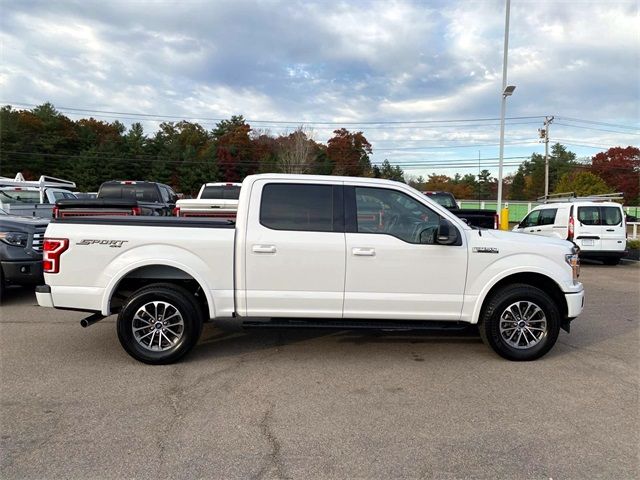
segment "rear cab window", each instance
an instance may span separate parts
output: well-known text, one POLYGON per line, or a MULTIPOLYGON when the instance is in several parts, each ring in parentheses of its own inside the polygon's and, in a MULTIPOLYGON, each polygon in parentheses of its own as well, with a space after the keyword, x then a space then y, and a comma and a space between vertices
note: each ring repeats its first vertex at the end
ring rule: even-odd
POLYGON ((239 199, 241 187, 234 185, 221 185, 217 186, 205 186, 205 187, 200 197, 202 199, 214 199, 235 200, 239 199))
POLYGON ((454 209, 458 208, 455 199, 453 195, 447 192, 424 192, 427 196, 442 206, 449 209, 454 209))
POLYGON ((130 183, 126 184, 122 183, 111 183, 102 186, 97 198, 131 200, 147 202, 157 202, 160 200, 158 190, 155 184, 149 183, 130 183))
POLYGON ((40 195, 39 191, 35 190, 9 189, 0 190, 0 202, 7 204, 34 203, 40 203, 40 195))
POLYGON ((277 230, 327 232, 342 232, 344 226, 340 224, 342 205, 341 198, 342 186, 307 184, 282 184, 270 183, 263 186, 260 209, 260 224, 270 229, 277 230))

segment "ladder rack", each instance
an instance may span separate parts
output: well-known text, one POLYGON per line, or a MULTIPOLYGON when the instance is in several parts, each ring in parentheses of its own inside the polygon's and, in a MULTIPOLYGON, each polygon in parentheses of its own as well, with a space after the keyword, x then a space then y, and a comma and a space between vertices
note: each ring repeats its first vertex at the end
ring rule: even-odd
POLYGON ((19 171, 13 179, 6 177, 0 177, 0 187, 3 186, 29 188, 37 188, 40 193, 40 203, 44 203, 44 193, 46 188, 60 188, 72 190, 76 189, 76 185, 75 182, 54 177, 42 175, 38 180, 32 181, 26 181, 21 173, 19 171))
POLYGON ((618 200, 623 200, 623 192, 614 193, 583 196, 578 196, 573 192, 565 192, 563 193, 558 193, 540 197, 536 200, 540 203, 557 203, 581 201, 602 202, 608 202, 618 200))

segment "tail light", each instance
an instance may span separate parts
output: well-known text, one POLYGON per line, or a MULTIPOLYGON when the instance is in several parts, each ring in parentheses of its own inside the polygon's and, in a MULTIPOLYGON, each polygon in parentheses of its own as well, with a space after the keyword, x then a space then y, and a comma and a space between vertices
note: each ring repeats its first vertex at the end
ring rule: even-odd
POLYGON ((62 253, 68 249, 69 243, 68 239, 45 238, 43 246, 43 269, 45 273, 59 273, 60 267, 60 257, 62 253))
POLYGON ((573 241, 574 235, 574 220, 573 216, 570 216, 568 226, 568 235, 567 240, 573 241))
POLYGON ((133 207, 131 211, 132 215, 135 216, 141 216, 142 212, 140 207, 133 207))
POLYGON ((59 218, 59 208, 57 205, 53 207, 52 213, 52 217, 55 218, 59 218))
POLYGON ((176 206, 173 210, 172 212, 174 216, 179 217, 180 215, 180 207, 178 207, 176 206))
POLYGON ((499 216, 496 212, 496 214, 494 214, 494 229, 498 229, 499 227, 500 219, 499 221, 499 216))

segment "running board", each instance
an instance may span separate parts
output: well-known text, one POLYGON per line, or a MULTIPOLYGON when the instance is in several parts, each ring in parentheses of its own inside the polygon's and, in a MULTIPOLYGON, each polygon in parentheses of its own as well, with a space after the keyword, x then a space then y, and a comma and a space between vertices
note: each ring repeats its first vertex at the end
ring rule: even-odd
POLYGON ((254 320, 246 320, 242 322, 242 327, 247 328, 311 328, 334 329, 361 329, 395 331, 426 330, 441 331, 463 331, 471 325, 465 322, 429 321, 409 321, 387 320, 354 320, 338 319, 334 320, 324 319, 297 319, 275 318, 266 321, 254 320))

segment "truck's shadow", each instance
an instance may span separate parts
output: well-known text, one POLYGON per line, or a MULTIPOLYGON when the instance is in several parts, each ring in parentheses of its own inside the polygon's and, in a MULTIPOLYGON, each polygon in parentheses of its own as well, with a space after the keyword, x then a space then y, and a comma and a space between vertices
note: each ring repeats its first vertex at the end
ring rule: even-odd
POLYGON ((311 329, 305 328, 258 328, 231 330, 224 330, 212 325, 206 325, 200 341, 194 350, 184 361, 197 361, 218 358, 230 357, 267 350, 275 350, 279 347, 283 347, 324 338, 330 343, 359 345, 376 344, 381 345, 404 344, 474 344, 481 343, 477 328, 473 326, 457 331, 389 331, 356 329, 344 330, 315 328, 311 329))

